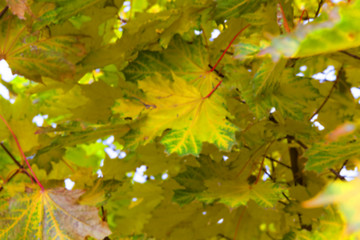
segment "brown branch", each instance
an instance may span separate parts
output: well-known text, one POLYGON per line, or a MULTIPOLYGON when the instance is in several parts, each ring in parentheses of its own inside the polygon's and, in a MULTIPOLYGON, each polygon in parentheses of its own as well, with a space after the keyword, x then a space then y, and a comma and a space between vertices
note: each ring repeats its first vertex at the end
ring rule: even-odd
POLYGON ((317 11, 316 10, 315 17, 313 18, 317 18, 320 12, 322 6, 324 2, 324 0, 320 0, 317 11))
POLYGON ((20 164, 11 153, 5 146, 1 141, 0 145, 4 150, 10 157, 19 168, 19 172, 26 174, 32 181, 33 182, 35 182, 35 180, 32 175, 27 172, 23 165, 20 164))
POLYGON ((291 201, 287 195, 283 192, 282 193, 282 194, 286 199, 288 202, 292 202, 291 201))
POLYGON ((301 227, 301 229, 304 229, 310 231, 312 230, 312 225, 310 224, 303 224, 302 218, 302 214, 298 212, 297 214, 299 219, 299 223, 301 227))
POLYGON ((262 170, 264 171, 264 175, 265 173, 270 179, 271 180, 274 182, 277 182, 275 180, 267 170, 264 166, 262 170))
POLYGON ((263 154, 264 157, 273 162, 275 162, 289 169, 291 169, 291 167, 285 164, 280 161, 268 156, 264 155, 263 154))
POLYGON ((6 184, 8 182, 19 173, 20 173, 20 169, 17 169, 13 174, 6 179, 6 184))
POLYGON ((334 180, 338 179, 338 178, 343 181, 347 180, 344 178, 346 177, 341 176, 340 173, 332 168, 330 168, 329 171, 333 173, 335 175, 335 179, 334 180))
POLYGON ((2 18, 9 8, 8 6, 5 6, 1 12, 0 13, 0 20, 2 18))
POLYGON ((103 222, 107 222, 107 213, 103 206, 101 206, 102 220, 103 222))
POLYGON ((340 173, 341 171, 345 166, 348 162, 348 158, 347 160, 345 160, 341 167, 338 171, 334 171, 336 170, 330 168, 329 170, 333 173, 335 174, 335 179, 333 180, 336 180, 338 178, 343 181, 347 180, 344 178, 346 177, 341 176, 340 173))
MULTIPOLYGON (((289 147, 289 151, 291 166, 291 168, 293 175, 295 185, 300 184, 300 185, 304 185, 304 182, 300 167, 299 166, 298 162, 299 158, 299 153, 297 148, 295 147, 289 147)), ((292 136, 287 136, 288 144, 292 144, 291 143, 294 139, 294 137, 292 136)))
POLYGON ((302 142, 300 140, 294 139, 295 142, 299 144, 302 148, 306 150, 307 149, 309 148, 302 142))
MULTIPOLYGON (((219 77, 224 78, 225 76, 217 70, 215 69, 213 70, 219 77)), ((208 66, 211 70, 213 67, 213 66, 209 64, 208 65, 208 66)))
POLYGON ((26 157, 23 151, 17 138, 17 137, 12 129, 9 124, 4 117, 0 114, 0 118, 3 122, 7 128, 10 132, 16 143, 19 151, 23 160, 27 165, 31 173, 31 174, 35 180, 35 181, 41 189, 42 193, 44 191, 44 187, 43 186, 38 179, 36 175, 31 167, 29 162, 26 157))
POLYGON ((232 52, 227 51, 225 52, 225 50, 221 50, 219 51, 223 53, 224 51, 225 53, 232 56, 233 55, 235 54, 232 52))
POLYGON ((19 168, 23 168, 23 167, 15 158, 11 153, 5 146, 2 141, 0 144, 0 145, 4 150, 10 157, 19 168))
POLYGON ((355 59, 360 60, 360 56, 358 56, 343 50, 344 51, 339 51, 342 53, 351 57, 355 59))

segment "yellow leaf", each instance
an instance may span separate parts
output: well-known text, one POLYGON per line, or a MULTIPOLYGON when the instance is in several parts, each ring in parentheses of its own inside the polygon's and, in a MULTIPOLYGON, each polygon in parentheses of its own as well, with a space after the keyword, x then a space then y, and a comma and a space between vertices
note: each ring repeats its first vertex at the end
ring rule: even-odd
MULTIPOLYGON (((232 146, 234 139, 234 134, 237 128, 226 119, 230 115, 223 105, 224 99, 215 92, 210 98, 204 98, 197 88, 191 85, 184 79, 173 74, 174 83, 172 83, 158 75, 153 78, 147 78, 139 83, 139 87, 147 94, 143 100, 138 99, 133 101, 139 102, 143 105, 142 110, 137 110, 138 112, 142 111, 146 116, 144 122, 139 128, 139 134, 132 141, 140 144, 143 140, 145 144, 151 141, 156 137, 161 135, 166 129, 171 129, 169 133, 163 138, 162 143, 166 146, 166 150, 170 153, 176 152, 181 155, 190 153, 197 154, 201 151, 202 143, 206 141, 217 145, 220 149, 227 150, 232 146)), ((128 115, 134 116, 135 114, 131 110, 128 115)), ((122 110, 129 109, 123 105, 122 110)), ((124 105, 125 101, 118 102, 124 105)), ((127 115, 127 113, 122 114, 127 115)))

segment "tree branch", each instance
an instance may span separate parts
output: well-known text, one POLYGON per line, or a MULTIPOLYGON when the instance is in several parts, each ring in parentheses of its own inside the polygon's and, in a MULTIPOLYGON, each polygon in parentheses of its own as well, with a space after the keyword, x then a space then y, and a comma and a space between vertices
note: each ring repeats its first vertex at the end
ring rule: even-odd
POLYGON ((275 159, 271 157, 264 155, 263 154, 264 157, 273 162, 275 162, 289 169, 291 169, 291 167, 283 163, 282 162, 275 159))
POLYGON ((324 2, 323 0, 320 0, 317 11, 316 10, 315 17, 313 18, 317 18, 320 12, 322 6, 324 2))
MULTIPOLYGON (((289 152, 291 165, 291 169, 292 171, 295 184, 295 185, 300 184, 300 185, 304 185, 304 182, 302 174, 298 164, 299 154, 298 149, 295 147, 289 147, 289 152)), ((294 139, 294 137, 293 136, 288 136, 287 138, 288 140, 288 144, 292 144, 291 143, 294 139)))
POLYGON ((339 51, 342 53, 351 57, 355 59, 360 60, 360 56, 355 55, 343 50, 344 51, 339 51))
POLYGON ((4 150, 10 157, 19 168, 23 168, 23 165, 20 164, 10 152, 5 146, 2 141, 0 144, 1 146, 4 150))

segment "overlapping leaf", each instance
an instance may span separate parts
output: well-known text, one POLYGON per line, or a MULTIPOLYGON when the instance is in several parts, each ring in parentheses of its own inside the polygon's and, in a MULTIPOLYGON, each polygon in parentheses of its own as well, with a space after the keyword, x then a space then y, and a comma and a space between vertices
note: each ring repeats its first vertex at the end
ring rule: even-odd
POLYGON ((206 141, 217 145, 220 149, 227 150, 232 146, 234 139, 234 134, 237 128, 226 119, 229 114, 222 104, 224 100, 218 95, 214 95, 209 98, 204 98, 200 93, 198 89, 190 85, 183 79, 173 74, 174 83, 164 79, 160 76, 144 80, 139 82, 139 86, 146 94, 144 99, 135 99, 134 101, 137 107, 128 108, 126 100, 119 100, 119 106, 114 108, 115 111, 121 113, 124 117, 144 115, 146 116, 134 137, 132 136, 127 140, 133 142, 133 144, 146 143, 151 141, 156 137, 161 135, 165 129, 171 129, 165 136, 162 141, 169 153, 177 152, 181 155, 192 153, 197 155, 201 150, 202 142, 206 141), (130 110, 135 112, 126 112, 126 110, 130 110))
POLYGON ((98 215, 98 210, 94 207, 77 204, 77 200, 84 192, 80 190, 69 191, 63 188, 56 188, 58 189, 46 190, 44 192, 36 191, 32 193, 22 193, 10 199, 0 198, 0 237, 3 239, 77 239, 83 239, 88 236, 94 237, 96 239, 102 239, 112 233, 111 232, 104 221, 103 223, 98 215))
POLYGON ((219 1, 217 5, 215 14, 215 18, 220 19, 225 19, 239 16, 246 13, 252 12, 258 9, 260 4, 264 2, 265 1, 259 0, 254 1, 244 0, 239 1, 233 0, 229 1, 219 1))
POLYGON ((1 22, 0 27, 1 36, 0 39, 0 59, 5 59, 13 71, 35 81, 41 81, 42 77, 50 77, 54 79, 60 80, 71 77, 75 70, 75 64, 85 53, 77 37, 73 36, 49 36, 48 30, 42 30, 41 34, 37 33, 29 33, 26 25, 22 24, 20 20, 14 16, 6 15, 1 22))
POLYGON ((308 159, 305 169, 308 170, 313 170, 319 173, 325 171, 329 168, 333 166, 340 165, 346 160, 356 157, 360 155, 360 145, 358 141, 354 141, 350 138, 346 138, 339 141, 327 143, 328 142, 321 142, 313 145, 310 149, 306 151, 305 155, 308 159))
POLYGON ((181 173, 175 177, 176 181, 186 189, 179 189, 175 190, 174 200, 181 204, 185 204, 191 202, 196 199, 209 204, 216 202, 220 202, 232 207, 236 207, 247 204, 250 200, 254 200, 258 205, 265 207, 273 207, 282 191, 280 187, 269 182, 261 182, 250 186, 245 174, 249 171, 242 172, 242 176, 236 176, 236 172, 231 170, 222 163, 216 163, 207 157, 200 155, 199 161, 202 163, 201 167, 187 167, 186 171, 181 173))
POLYGON ((296 29, 292 33, 272 39, 272 46, 264 51, 272 54, 276 59, 281 55, 289 57, 303 57, 310 56, 343 50, 350 48, 358 47, 360 45, 359 34, 355 29, 359 29, 360 4, 357 0, 353 3, 348 5, 342 5, 342 7, 325 9, 322 14, 326 16, 304 26, 299 24, 296 29))

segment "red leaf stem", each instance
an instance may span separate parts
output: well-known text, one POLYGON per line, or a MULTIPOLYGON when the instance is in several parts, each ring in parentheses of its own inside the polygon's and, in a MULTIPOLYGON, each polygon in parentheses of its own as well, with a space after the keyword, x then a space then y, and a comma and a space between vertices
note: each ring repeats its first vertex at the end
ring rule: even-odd
POLYGON ((234 235, 233 240, 236 240, 237 236, 241 221, 246 209, 246 207, 244 207, 244 208, 241 212, 236 226, 234 235))
POLYGON ((264 162, 266 158, 267 153, 272 144, 273 144, 274 140, 272 141, 271 141, 267 147, 266 146, 265 153, 261 162, 258 174, 256 180, 254 184, 255 185, 257 184, 260 178, 261 173, 264 166, 264 162))
POLYGON ((4 123, 9 130, 13 137, 16 143, 22 158, 22 159, 27 165, 29 169, 37 184, 38 184, 42 191, 44 191, 44 187, 43 186, 38 179, 36 175, 30 165, 25 155, 17 138, 15 134, 10 126, 3 116, 0 113, 0 118, 4 123))
POLYGON ((302 20, 305 13, 306 12, 307 17, 308 15, 308 13, 306 9, 303 10, 298 22, 300 23, 302 20))
POLYGON ((247 28, 251 25, 249 24, 247 25, 243 28, 235 35, 226 48, 223 52, 222 54, 215 64, 209 72, 213 72, 224 56, 234 41, 239 35, 241 33, 247 28))
MULTIPOLYGON (((217 66, 223 58, 224 56, 227 52, 230 47, 235 40, 244 30, 250 26, 250 24, 248 24, 237 33, 230 42, 217 61, 213 67, 207 72, 209 73, 213 72, 217 66)), ((216 90, 221 84, 223 82, 223 78, 222 80, 218 82, 218 83, 211 91, 211 92, 204 97, 202 98, 204 99, 209 98, 216 90)))
POLYGON ((279 4, 280 8, 283 19, 284 27, 287 33, 290 33, 291 31, 289 27, 288 22, 287 20, 282 6, 280 2, 279 4))

